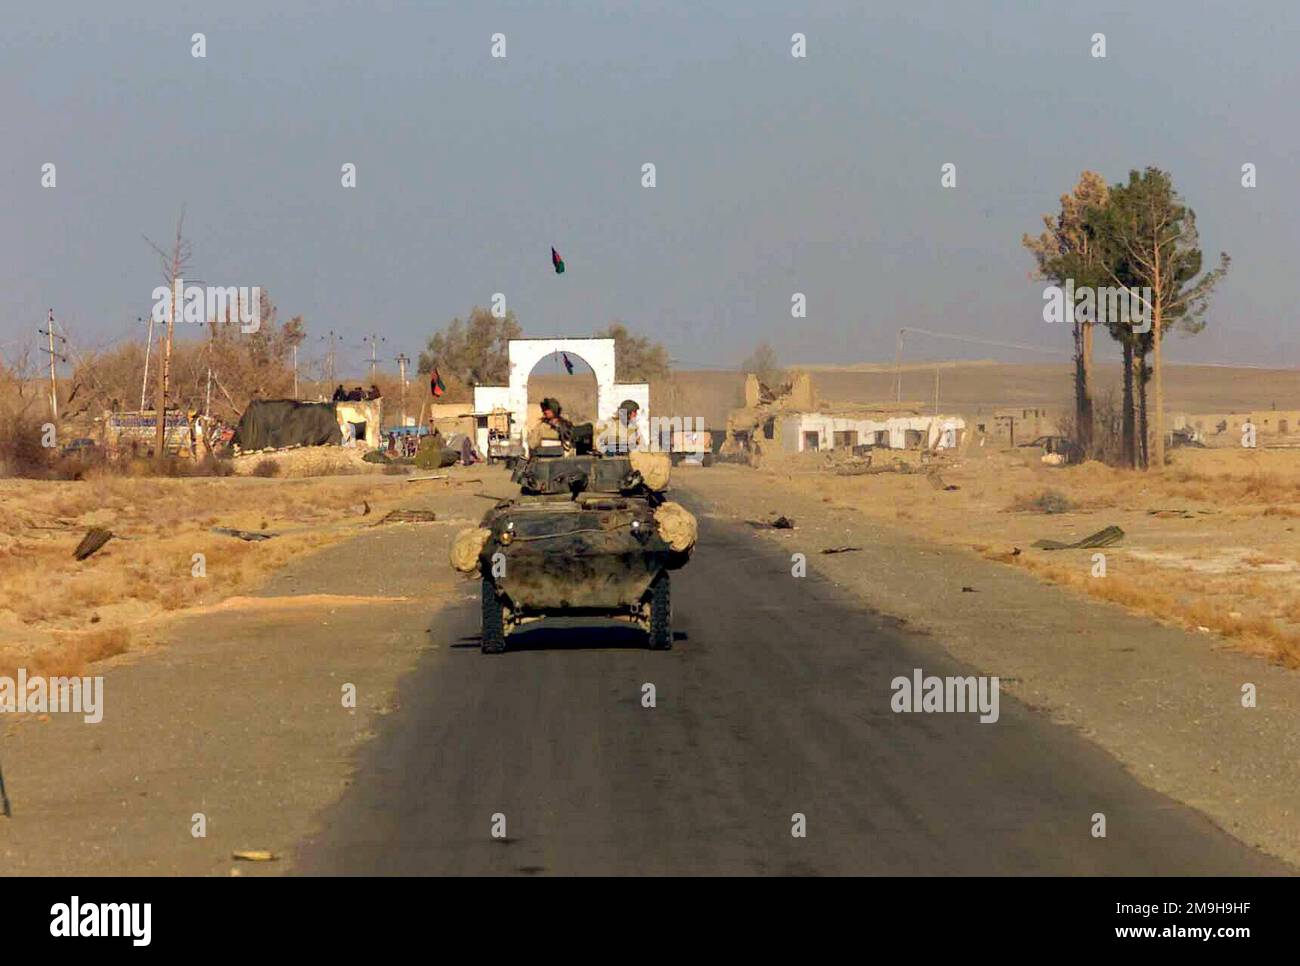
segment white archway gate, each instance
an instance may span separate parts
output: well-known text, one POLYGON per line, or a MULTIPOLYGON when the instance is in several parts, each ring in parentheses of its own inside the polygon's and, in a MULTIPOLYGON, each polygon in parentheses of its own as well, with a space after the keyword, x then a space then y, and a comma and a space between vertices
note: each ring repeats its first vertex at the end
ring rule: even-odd
POLYGON ((522 439, 527 420, 528 382, 532 371, 541 360, 555 353, 568 353, 579 357, 592 368, 597 384, 597 419, 606 421, 616 418, 618 406, 625 399, 633 399, 640 407, 638 420, 643 427, 649 425, 650 413, 649 385, 645 383, 616 383, 615 339, 610 338, 511 339, 508 346, 509 364, 509 381, 506 387, 476 387, 474 391, 475 411, 481 413, 489 412, 496 408, 505 408, 512 413, 512 434, 522 439))

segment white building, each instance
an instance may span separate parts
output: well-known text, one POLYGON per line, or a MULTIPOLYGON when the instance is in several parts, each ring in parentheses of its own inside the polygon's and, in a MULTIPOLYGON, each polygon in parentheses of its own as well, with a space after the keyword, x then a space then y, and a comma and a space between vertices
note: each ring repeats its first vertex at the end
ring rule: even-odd
POLYGON ((790 452, 851 448, 864 445, 895 449, 924 447, 930 449, 950 449, 959 447, 966 424, 961 417, 946 415, 892 415, 884 413, 864 414, 855 413, 835 414, 813 412, 777 414, 774 418, 772 435, 764 437, 778 439, 783 450, 790 452))

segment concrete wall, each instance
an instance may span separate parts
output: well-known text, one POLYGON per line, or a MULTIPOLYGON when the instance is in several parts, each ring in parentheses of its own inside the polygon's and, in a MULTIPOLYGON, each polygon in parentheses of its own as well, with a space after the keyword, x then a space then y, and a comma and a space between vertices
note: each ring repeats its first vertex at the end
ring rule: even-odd
POLYGON ((1231 437, 1234 446, 1239 438, 1241 424, 1249 417, 1255 426, 1257 436, 1289 435, 1300 434, 1300 410, 1256 410, 1233 413, 1217 413, 1205 414, 1171 413, 1169 423, 1172 429, 1191 427, 1201 432, 1208 444, 1218 438, 1231 437), (1226 423, 1227 427, 1223 434, 1218 432, 1218 425, 1226 423))
POLYGON ((802 453, 806 448, 805 433, 816 432, 818 436, 818 450, 834 449, 834 432, 857 432, 859 445, 875 444, 878 432, 887 434, 887 446, 892 449, 906 449, 907 430, 920 432, 927 447, 958 446, 965 428, 965 420, 957 416, 883 416, 874 418, 816 413, 795 413, 777 417, 776 437, 785 451, 802 453))
POLYGON ((597 393, 595 421, 607 421, 616 417, 618 405, 625 399, 634 399, 640 406, 639 421, 646 426, 650 417, 649 384, 615 383, 615 340, 606 338, 513 339, 509 344, 509 384, 504 387, 476 387, 474 391, 474 410, 485 413, 496 407, 506 408, 513 416, 512 433, 521 439, 525 436, 529 425, 528 392, 529 377, 538 363, 548 356, 561 352, 580 359, 590 367, 596 378, 597 393))
POLYGON ((336 416, 341 430, 346 440, 346 432, 343 427, 346 422, 366 424, 366 440, 358 439, 355 445, 373 450, 382 444, 382 427, 383 399, 352 401, 340 401, 335 404, 336 416))

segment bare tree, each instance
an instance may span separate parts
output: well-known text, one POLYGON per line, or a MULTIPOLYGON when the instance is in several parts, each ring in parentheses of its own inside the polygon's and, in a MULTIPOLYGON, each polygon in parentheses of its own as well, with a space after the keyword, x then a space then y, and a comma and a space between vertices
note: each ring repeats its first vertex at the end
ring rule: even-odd
MULTIPOLYGON (((1102 278, 1100 260, 1088 230, 1087 217, 1090 210, 1106 205, 1109 190, 1103 177, 1096 172, 1084 171, 1072 192, 1060 197, 1061 212, 1042 216, 1045 230, 1038 238, 1024 235, 1021 242, 1035 258, 1038 277, 1063 285, 1072 277, 1077 285, 1096 285, 1102 278)), ((1069 310, 1073 328, 1075 348, 1075 408, 1072 438, 1088 453, 1092 447, 1093 423, 1092 382, 1093 322, 1079 316, 1070 305, 1069 310)))
POLYGON ((786 379, 786 374, 779 364, 777 354, 771 345, 765 341, 758 345, 750 355, 742 362, 741 367, 745 372, 754 374, 763 385, 774 388, 780 385, 786 379))
POLYGON ((670 363, 667 351, 663 345, 652 341, 647 337, 633 335, 622 322, 615 320, 603 330, 594 333, 596 338, 611 338, 615 340, 616 378, 623 382, 648 382, 654 379, 666 378, 670 373, 670 363))
POLYGON ((170 308, 166 322, 165 344, 156 394, 155 408, 157 425, 155 441, 155 458, 161 463, 165 457, 165 438, 166 404, 174 334, 174 324, 177 310, 176 281, 183 278, 192 257, 192 244, 183 236, 184 206, 176 224, 175 236, 170 250, 165 250, 144 235, 145 240, 159 257, 163 278, 168 283, 170 308))

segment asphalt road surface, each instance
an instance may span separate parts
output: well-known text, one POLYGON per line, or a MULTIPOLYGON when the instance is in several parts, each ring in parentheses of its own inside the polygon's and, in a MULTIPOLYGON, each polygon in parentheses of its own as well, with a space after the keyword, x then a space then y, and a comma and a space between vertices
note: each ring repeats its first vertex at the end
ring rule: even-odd
POLYGON ((460 604, 433 616, 430 634, 437 645, 400 684, 398 707, 361 754, 355 779, 344 797, 321 817, 324 831, 297 850, 294 871, 333 874, 1250 874, 1287 872, 1288 867, 1236 841, 1193 810, 1143 787, 1106 753, 1002 693, 999 721, 982 725, 974 713, 897 714, 890 709, 890 681, 919 667, 928 675, 974 674, 947 657, 940 643, 859 606, 816 573, 794 579, 789 556, 736 525, 703 518, 697 554, 672 580, 676 643, 670 652, 648 652, 642 634, 625 626, 552 622, 517 633, 504 656, 479 654, 477 605, 460 604), (795 812, 806 817, 806 837, 791 835, 795 812), (643 707, 643 684, 655 687, 656 707, 643 707), (1105 815, 1106 837, 1093 836, 1095 814, 1105 815))

